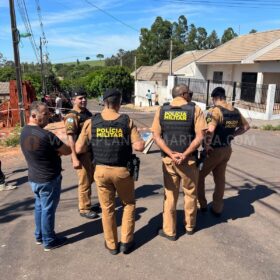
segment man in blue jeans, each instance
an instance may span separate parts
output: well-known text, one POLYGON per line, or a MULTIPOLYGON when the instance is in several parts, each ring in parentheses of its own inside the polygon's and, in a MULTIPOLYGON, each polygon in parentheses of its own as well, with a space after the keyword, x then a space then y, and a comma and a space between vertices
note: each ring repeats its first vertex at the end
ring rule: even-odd
POLYGON ((48 124, 49 116, 48 106, 45 103, 38 101, 31 103, 29 123, 23 128, 20 139, 21 148, 28 165, 28 179, 35 197, 35 209, 34 213, 35 217, 35 236, 37 245, 43 243, 45 251, 49 251, 65 244, 67 241, 67 237, 59 238, 57 237, 54 230, 55 222, 55 213, 60 197, 62 176, 61 175, 61 155, 70 155, 71 149, 66 145, 56 136, 43 128, 48 124))

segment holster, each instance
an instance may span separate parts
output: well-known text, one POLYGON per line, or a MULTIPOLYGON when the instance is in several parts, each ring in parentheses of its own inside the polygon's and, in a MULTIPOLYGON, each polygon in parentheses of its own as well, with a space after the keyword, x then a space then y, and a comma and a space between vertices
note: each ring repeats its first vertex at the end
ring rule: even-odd
POLYGON ((140 159, 134 154, 133 153, 129 161, 128 162, 127 167, 130 173, 130 176, 133 177, 134 181, 137 181, 139 176, 140 164, 140 159))
POLYGON ((196 151, 196 156, 195 154, 196 160, 196 165, 199 169, 201 171, 203 167, 204 162, 207 156, 206 150, 204 149, 200 151, 198 151, 200 152, 196 151))

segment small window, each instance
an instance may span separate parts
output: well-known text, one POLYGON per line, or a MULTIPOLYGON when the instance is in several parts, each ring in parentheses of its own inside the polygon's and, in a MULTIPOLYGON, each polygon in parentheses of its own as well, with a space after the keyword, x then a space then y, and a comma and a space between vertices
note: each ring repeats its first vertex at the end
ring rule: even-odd
POLYGON ((223 72, 214 71, 213 76, 213 83, 222 83, 223 79, 223 72))

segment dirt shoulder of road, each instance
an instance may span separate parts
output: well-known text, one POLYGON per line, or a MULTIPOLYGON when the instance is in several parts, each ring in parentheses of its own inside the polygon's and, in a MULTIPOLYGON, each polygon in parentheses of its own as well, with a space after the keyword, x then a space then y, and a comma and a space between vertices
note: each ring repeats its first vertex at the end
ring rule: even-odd
POLYGON ((133 104, 125 104, 127 105, 122 105, 121 108, 125 108, 132 109, 137 111, 146 112, 155 112, 159 106, 155 106, 147 107, 137 106, 133 104))

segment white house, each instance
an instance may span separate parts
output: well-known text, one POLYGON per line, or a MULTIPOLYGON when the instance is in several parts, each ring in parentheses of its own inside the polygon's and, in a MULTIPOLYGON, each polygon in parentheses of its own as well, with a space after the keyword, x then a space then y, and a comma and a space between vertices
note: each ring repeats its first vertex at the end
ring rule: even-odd
POLYGON ((151 66, 144 66, 140 67, 135 71, 131 74, 135 77, 135 104, 142 106, 147 106, 148 102, 146 98, 146 94, 149 88, 152 92, 158 94, 159 98, 159 103, 161 104, 171 99, 171 90, 174 85, 168 81, 168 77, 171 72, 178 76, 191 77, 189 78, 202 79, 206 73, 201 73, 201 70, 196 66, 195 61, 207 54, 211 50, 197 50, 186 52, 172 60, 172 66, 169 60, 163 60, 151 66))

